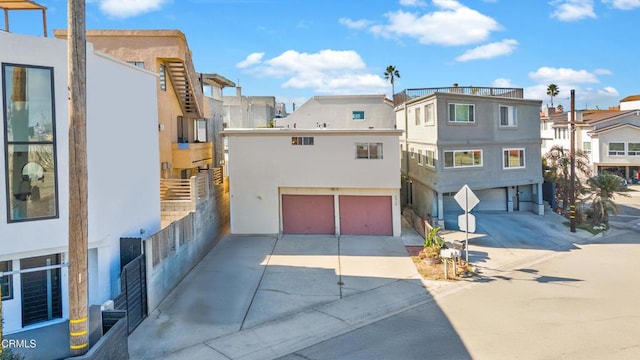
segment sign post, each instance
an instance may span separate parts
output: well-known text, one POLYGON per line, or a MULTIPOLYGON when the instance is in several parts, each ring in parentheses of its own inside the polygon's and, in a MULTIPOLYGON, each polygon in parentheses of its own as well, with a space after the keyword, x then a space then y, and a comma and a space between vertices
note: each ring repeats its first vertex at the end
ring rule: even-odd
POLYGON ((474 215, 469 213, 479 202, 478 198, 472 191, 469 186, 465 184, 456 194, 454 197, 457 202, 465 212, 464 214, 458 216, 458 222, 459 228, 465 232, 465 259, 468 265, 469 261, 468 256, 469 251, 468 236, 468 232, 475 232, 476 223, 474 215))

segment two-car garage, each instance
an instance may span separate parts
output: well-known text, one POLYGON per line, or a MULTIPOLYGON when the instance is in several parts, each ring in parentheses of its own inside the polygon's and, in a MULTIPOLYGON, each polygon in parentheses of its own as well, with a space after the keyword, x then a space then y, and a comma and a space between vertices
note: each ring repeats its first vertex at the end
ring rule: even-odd
POLYGON ((378 195, 350 195, 328 194, 281 194, 282 230, 284 234, 330 234, 353 235, 393 235, 393 219, 392 196, 378 195))

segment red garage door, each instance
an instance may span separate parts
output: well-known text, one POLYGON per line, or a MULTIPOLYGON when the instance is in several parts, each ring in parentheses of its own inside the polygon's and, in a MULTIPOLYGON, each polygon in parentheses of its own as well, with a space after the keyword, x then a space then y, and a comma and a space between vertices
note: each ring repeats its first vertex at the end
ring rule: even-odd
POLYGON ((333 195, 282 195, 283 233, 294 234, 335 234, 334 199, 333 195))
POLYGON ((390 196, 339 196, 340 220, 340 233, 344 235, 393 235, 392 214, 392 202, 390 196))

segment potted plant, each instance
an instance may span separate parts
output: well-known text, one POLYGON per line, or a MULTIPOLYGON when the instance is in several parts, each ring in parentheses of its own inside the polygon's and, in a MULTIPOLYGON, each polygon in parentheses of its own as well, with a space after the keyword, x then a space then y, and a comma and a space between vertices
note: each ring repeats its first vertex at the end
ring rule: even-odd
POLYGON ((440 252, 444 244, 444 238, 439 235, 440 227, 433 227, 425 237, 424 247, 422 251, 421 250, 418 256, 426 262, 431 263, 441 263, 440 252))

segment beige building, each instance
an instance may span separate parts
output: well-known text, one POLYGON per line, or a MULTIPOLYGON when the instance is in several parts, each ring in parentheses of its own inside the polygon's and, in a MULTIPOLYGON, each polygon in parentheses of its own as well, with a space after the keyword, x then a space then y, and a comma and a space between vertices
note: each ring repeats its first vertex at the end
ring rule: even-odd
MULTIPOLYGON (((222 88, 236 85, 218 74, 200 74, 195 71, 190 50, 184 33, 178 30, 87 30, 87 40, 93 44, 95 49, 136 66, 158 74, 157 92, 158 112, 158 124, 161 178, 178 178, 187 179, 201 170, 215 166, 210 122, 214 119, 222 118, 222 88), (211 87, 209 100, 204 97, 203 86, 211 87)), ((54 30, 54 36, 61 38, 66 38, 66 30, 54 30)))

